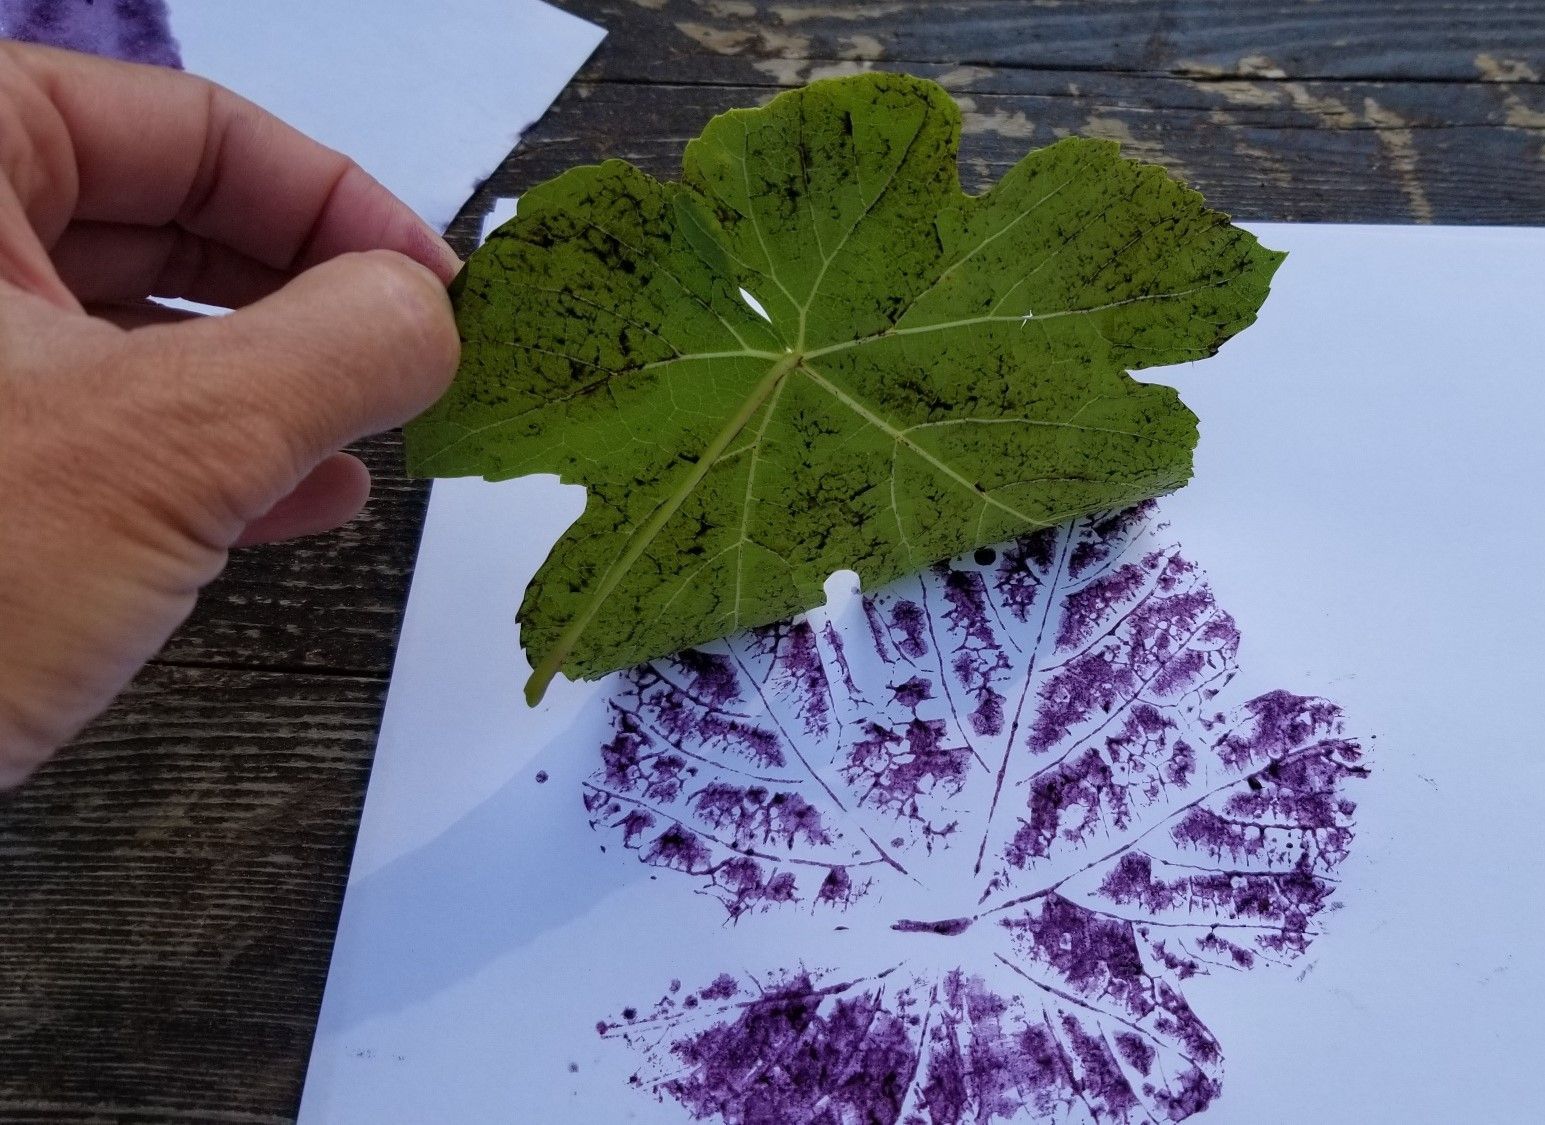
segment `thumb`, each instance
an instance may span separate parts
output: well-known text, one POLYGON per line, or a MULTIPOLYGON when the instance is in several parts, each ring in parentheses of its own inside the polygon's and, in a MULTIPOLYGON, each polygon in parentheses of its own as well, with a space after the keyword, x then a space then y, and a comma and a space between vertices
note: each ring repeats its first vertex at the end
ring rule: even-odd
POLYGON ((245 436, 273 446, 291 460, 285 492, 330 453, 356 439, 400 425, 430 405, 448 386, 460 355, 457 331, 445 286, 430 270, 390 250, 341 255, 310 269, 273 294, 232 314, 169 329, 181 334, 176 351, 196 365, 202 391, 229 405, 233 422, 246 428, 245 436))

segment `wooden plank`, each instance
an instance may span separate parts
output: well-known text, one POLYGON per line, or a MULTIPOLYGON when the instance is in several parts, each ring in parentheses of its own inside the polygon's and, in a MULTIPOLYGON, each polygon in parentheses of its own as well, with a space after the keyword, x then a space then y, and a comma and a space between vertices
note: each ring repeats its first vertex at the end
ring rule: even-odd
POLYGON ((605 26, 612 33, 584 75, 596 79, 753 82, 759 76, 785 81, 818 78, 830 62, 867 60, 989 67, 1180 75, 1377 80, 1465 80, 1514 72, 1537 82, 1545 70, 1545 6, 1534 0, 1169 0, 1157 3, 1128 0, 558 0, 559 5, 605 26))
MULTIPOLYGON (((1545 87, 1485 83, 1220 81, 1020 70, 984 75, 935 67, 912 67, 923 76, 945 79, 966 108, 962 175, 967 190, 983 190, 1028 150, 1074 133, 1119 139, 1130 155, 1164 165, 1203 191, 1210 201, 1241 219, 1354 222, 1545 223, 1545 87)), ((677 176, 681 150, 714 113, 767 100, 776 90, 742 86, 676 86, 588 83, 572 88, 490 183, 499 194, 514 194, 571 166, 618 155, 660 176, 677 176)))
POLYGON ((0 1121, 278 1122, 293 1118, 323 984, 383 695, 379 680, 153 667, 81 740, 19 793, 0 802, 0 1121))

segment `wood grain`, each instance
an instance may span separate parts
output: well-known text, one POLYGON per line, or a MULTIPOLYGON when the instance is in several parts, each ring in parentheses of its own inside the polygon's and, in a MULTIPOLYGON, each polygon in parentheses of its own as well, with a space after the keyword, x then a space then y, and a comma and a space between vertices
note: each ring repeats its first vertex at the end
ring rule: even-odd
MULTIPOLYGON (((292 1122, 424 507, 425 486, 401 477, 400 441, 390 434, 361 447, 378 481, 367 515, 342 533, 239 554, 153 668, 31 787, 0 805, 0 1122, 292 1122)), ((761 101, 798 82, 880 66, 939 79, 966 108, 961 177, 968 190, 982 190, 1028 149, 1074 132, 1116 138, 1134 155, 1169 167, 1241 219, 1545 224, 1545 5, 1536 0, 825 0, 561 0, 560 5, 612 30, 594 61, 457 218, 451 230, 463 252, 494 197, 515 194, 573 165, 621 155, 662 176, 674 176, 683 146, 715 112, 761 101)))
MULTIPOLYGON (((1118 139, 1130 156, 1164 165, 1202 190, 1212 203, 1242 219, 1356 222, 1540 223, 1545 218, 1545 87, 1483 83, 1206 81, 1053 71, 1026 71, 953 77, 939 67, 911 66, 910 72, 945 80, 965 109, 961 175, 967 190, 983 191, 1028 150, 1074 133, 1118 139)), ((737 105, 756 104, 778 92, 776 86, 580 84, 570 90, 491 184, 501 194, 515 194, 571 165, 619 155, 662 177, 676 177, 682 148, 712 115, 737 105)))
POLYGON ((561 0, 558 5, 610 28, 613 37, 585 72, 585 77, 648 82, 672 80, 746 82, 754 72, 779 79, 821 77, 817 68, 830 62, 884 59, 896 65, 926 63, 1004 70, 1025 69, 1176 75, 1439 81, 1481 78, 1481 56, 1517 62, 1545 75, 1545 6, 1531 0, 958 0, 561 0))
POLYGON ((117 705, 29 786, 0 804, 0 1121, 282 1121, 293 1113, 314 1024, 378 721, 382 684, 353 677, 151 668, 117 705))

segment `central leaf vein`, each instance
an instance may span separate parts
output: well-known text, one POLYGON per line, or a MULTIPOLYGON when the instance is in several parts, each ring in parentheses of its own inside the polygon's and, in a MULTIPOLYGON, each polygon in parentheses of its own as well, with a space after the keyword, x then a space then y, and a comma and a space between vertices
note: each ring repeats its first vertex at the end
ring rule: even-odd
POLYGON ((552 648, 534 670, 525 692, 529 701, 540 699, 547 686, 591 625, 603 604, 731 444, 797 363, 797 357, 791 355, 772 365, 741 406, 709 444, 690 470, 661 502, 647 520, 633 531, 622 550, 586 595, 578 610, 552 648))

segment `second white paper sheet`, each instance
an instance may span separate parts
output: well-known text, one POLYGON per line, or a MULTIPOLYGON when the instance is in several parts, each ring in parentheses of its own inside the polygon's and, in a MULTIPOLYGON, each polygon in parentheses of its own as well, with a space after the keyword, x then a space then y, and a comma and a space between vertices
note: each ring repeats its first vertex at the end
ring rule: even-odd
MULTIPOLYGON (((1296 931, 1278 904, 1251 903, 1252 872, 1208 862, 1180 905, 1159 886, 1074 927, 1015 970, 984 935, 996 921, 951 926, 977 907, 956 883, 947 818, 911 819, 869 842, 906 860, 912 882, 846 868, 839 888, 816 833, 800 840, 821 862, 761 865, 759 898, 731 870, 668 854, 672 795, 632 790, 633 806, 599 795, 624 735, 666 720, 639 677, 555 686, 535 711, 520 698, 526 670, 513 618, 527 580, 584 501, 550 479, 435 484, 300 1118, 305 1124, 804 1121, 815 1109, 883 1105, 886 1066, 897 1115, 928 1105, 929 1121, 1119 1121, 1120 1083, 1145 1107, 1189 1097, 1205 1125, 1528 1122, 1545 1114, 1537 1073, 1545 973, 1538 951, 1545 911, 1538 831, 1545 799, 1545 742, 1536 712, 1545 687, 1545 600, 1538 577, 1545 548, 1545 390, 1534 326, 1545 303, 1545 231, 1254 225, 1263 243, 1289 252, 1258 323, 1205 363, 1144 373, 1177 386, 1203 422, 1194 482, 1124 532, 1127 558, 1160 584, 1177 557, 1199 569, 1173 573, 1226 614, 1231 630, 1197 658, 1212 680, 1197 730, 1254 730, 1265 699, 1324 698, 1322 738, 1342 775, 1239 774, 1232 805, 1198 803, 1275 842, 1271 796, 1294 788, 1324 804, 1325 827, 1307 835, 1300 883, 1280 872, 1272 886, 1302 894, 1296 931), (951 1065, 941 1027, 969 1033, 1013 1081, 953 1066, 976 1116, 948 1117, 951 1065), (1153 991, 1150 1006, 1112 1007, 1117 987, 1138 980, 1153 991), (853 1082, 798 1103, 793 1085, 826 1082, 844 1065, 853 1082), (1221 922, 1202 901, 1211 892, 1232 904, 1221 922), (798 1006, 773 994, 807 980, 798 1006), (1057 1074, 1083 1074, 1077 1098, 1057 1074), (627 818, 653 799, 653 822, 627 818)), ((1086 842, 1089 869, 1110 879, 1133 842, 1107 825, 1086 842)), ((1195 814, 1144 841, 1150 872, 1183 862, 1180 823, 1200 840, 1195 814)), ((899 697, 906 679, 854 657, 851 678, 899 697)), ((856 602, 832 617, 851 654, 867 643, 856 602)), ((713 747, 653 729, 656 751, 713 758, 713 747)), ((809 737, 787 731, 782 761, 739 767, 776 778, 809 737)), ((1020 949, 1050 923, 1046 896, 1027 905, 1020 949)), ((1012 796, 1030 848, 1036 823, 1034 786, 1012 796)), ((835 693, 851 704, 826 634, 815 632, 835 693)), ((894 642, 903 597, 875 602, 894 642)), ((1058 893, 1092 903, 1100 889, 1069 880, 1058 893)), ((1002 560, 962 564, 966 575, 990 573, 1002 560)), ((723 776, 722 762, 697 761, 702 777, 723 776)), ((1166 784, 1195 786, 1182 768, 1166 784)))
POLYGON ((331 0, 180 0, 172 5, 172 25, 187 69, 227 85, 313 137, 349 155, 441 231, 514 146, 521 133, 540 117, 605 35, 600 28, 538 0, 378 0, 366 6, 331 0))

